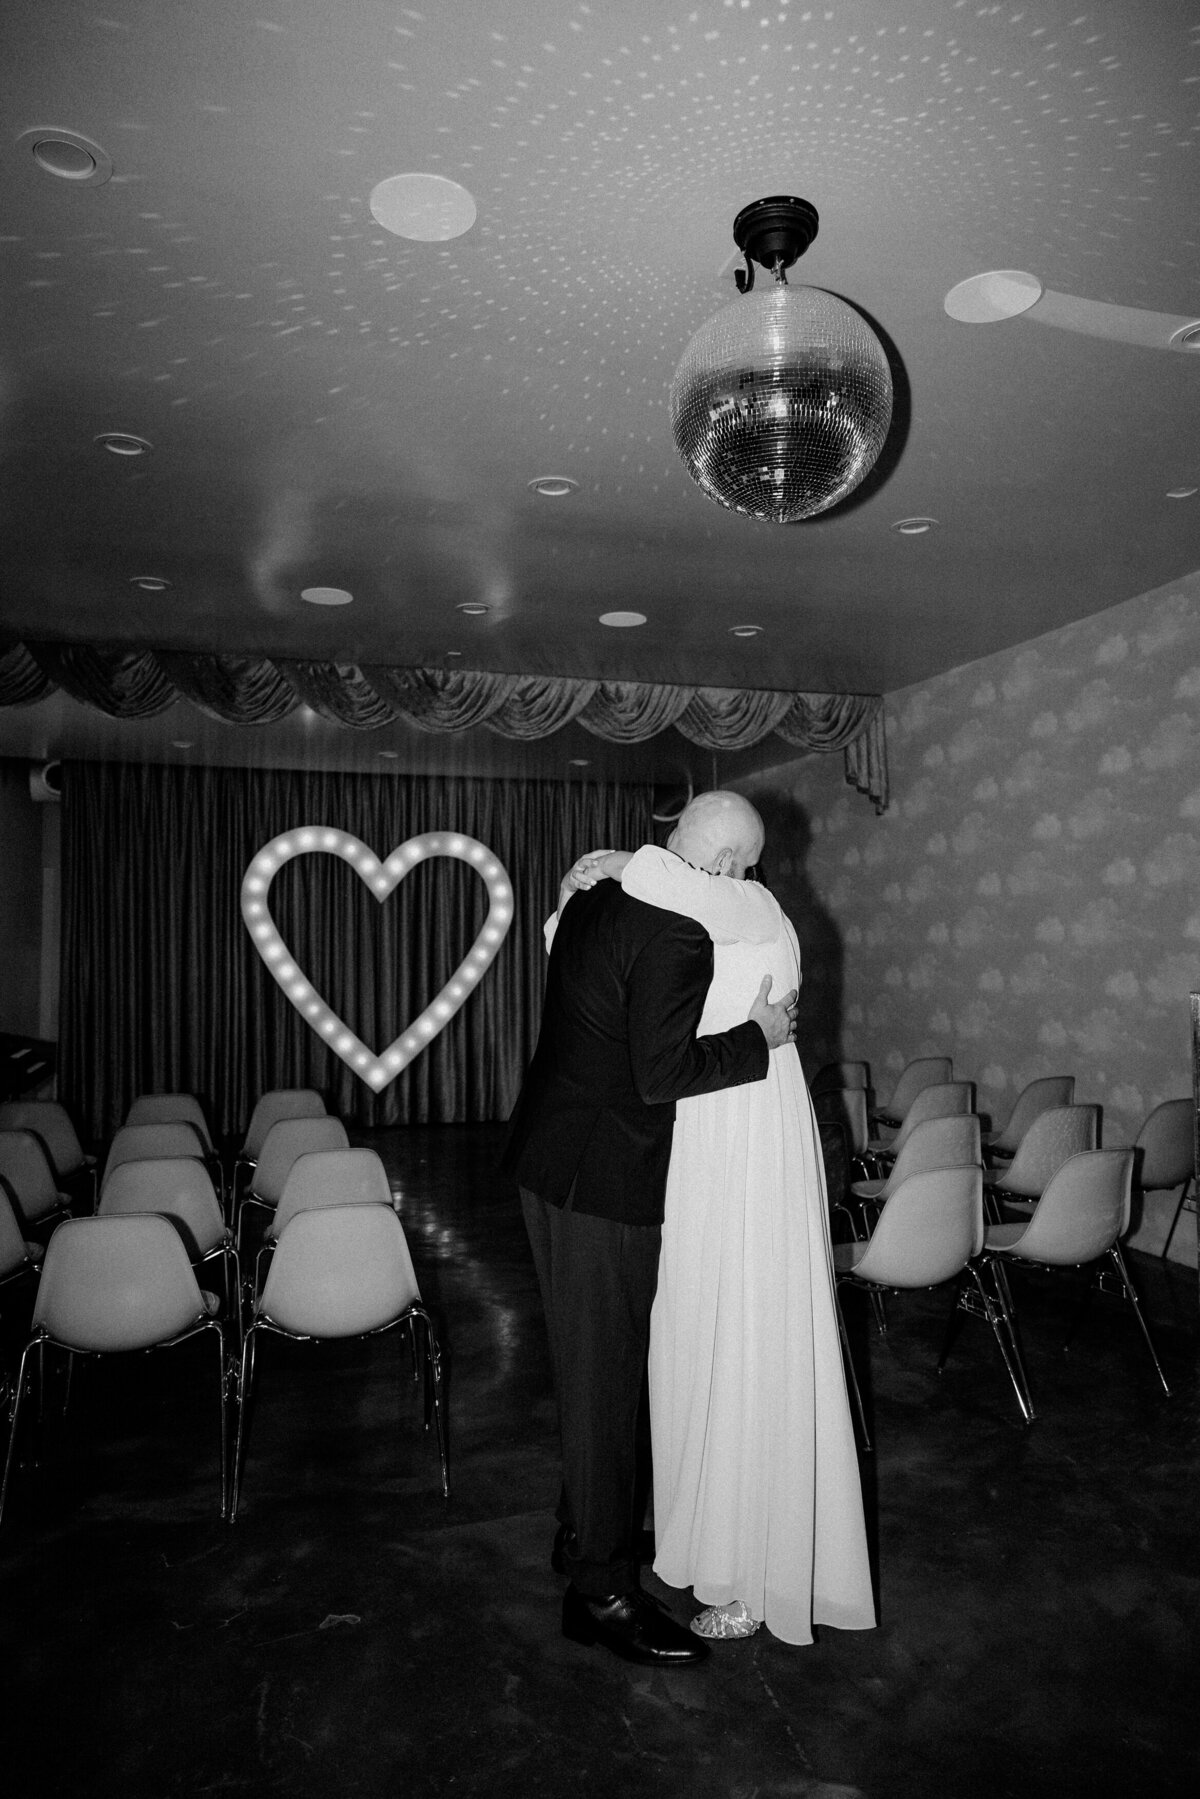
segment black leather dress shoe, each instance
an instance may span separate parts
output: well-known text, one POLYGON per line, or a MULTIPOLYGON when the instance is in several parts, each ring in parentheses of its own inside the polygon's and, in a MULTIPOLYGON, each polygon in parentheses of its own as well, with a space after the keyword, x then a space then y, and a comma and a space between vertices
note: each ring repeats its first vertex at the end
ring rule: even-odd
POLYGON ((564 1636, 583 1645, 599 1644, 628 1661, 663 1666, 681 1666, 704 1661, 709 1653, 707 1644, 673 1620, 657 1602, 641 1590, 600 1598, 587 1597, 569 1585, 563 1599, 562 1627, 564 1636))

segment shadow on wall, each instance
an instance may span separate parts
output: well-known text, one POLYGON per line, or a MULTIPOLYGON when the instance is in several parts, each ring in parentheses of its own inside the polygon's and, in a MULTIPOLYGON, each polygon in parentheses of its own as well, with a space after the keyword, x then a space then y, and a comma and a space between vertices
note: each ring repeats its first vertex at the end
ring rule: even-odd
POLYGON ((837 925, 818 897, 806 870, 812 835, 808 813, 790 795, 753 791, 749 796, 762 815, 766 830, 766 842, 759 873, 792 921, 800 943, 803 977, 799 999, 797 1043, 808 1080, 825 1062, 842 1060, 843 984, 843 943, 837 925))

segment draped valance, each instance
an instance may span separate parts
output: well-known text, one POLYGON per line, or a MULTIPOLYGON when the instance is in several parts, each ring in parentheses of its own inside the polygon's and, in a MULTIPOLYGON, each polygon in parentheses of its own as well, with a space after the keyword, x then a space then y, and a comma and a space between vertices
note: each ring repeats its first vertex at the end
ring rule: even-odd
POLYGON ((846 779, 883 811, 889 799, 882 701, 880 696, 668 685, 470 671, 335 663, 239 655, 24 642, 0 649, 0 706, 32 705, 59 690, 120 720, 154 717, 182 699, 224 722, 240 725, 275 724, 302 704, 342 727, 369 731, 400 721, 429 732, 461 731, 480 726, 510 739, 544 738, 573 720, 597 737, 613 742, 638 743, 672 726, 696 746, 719 753, 747 749, 773 733, 792 748, 806 752, 844 751, 846 779))

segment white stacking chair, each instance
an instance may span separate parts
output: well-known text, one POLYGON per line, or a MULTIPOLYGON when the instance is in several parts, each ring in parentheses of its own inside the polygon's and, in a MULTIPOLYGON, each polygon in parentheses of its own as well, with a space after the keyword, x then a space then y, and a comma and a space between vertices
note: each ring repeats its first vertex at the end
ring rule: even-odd
POLYGON ((55 1172, 41 1136, 28 1129, 0 1129, 0 1176, 7 1184, 25 1227, 34 1228, 70 1215, 71 1198, 59 1189, 55 1172))
POLYGON ((11 1190, 5 1180, 0 1177, 0 1287, 37 1272, 44 1255, 44 1246, 24 1238, 19 1211, 14 1205, 11 1190))
POLYGON ((126 1126, 166 1123, 188 1123, 195 1129, 203 1144, 205 1161, 216 1187, 222 1207, 226 1205, 226 1174, 204 1109, 196 1096, 188 1093, 157 1093, 139 1095, 133 1101, 125 1120, 126 1126))
POLYGON ((156 1214, 169 1218, 178 1231, 194 1268, 219 1257, 222 1261, 226 1301, 230 1316, 236 1318, 241 1285, 237 1251, 207 1165, 193 1157, 139 1159, 118 1164, 106 1182, 97 1208, 100 1216, 156 1214))
POLYGON ((442 1405, 442 1375, 440 1351, 431 1318, 423 1305, 400 1219, 390 1205, 370 1202, 299 1211, 281 1233, 261 1294, 257 1297, 243 1343, 230 1517, 236 1517, 246 1448, 246 1425, 253 1384, 257 1341, 264 1331, 303 1341, 337 1339, 376 1334, 403 1323, 420 1330, 425 1366, 425 1430, 434 1419, 440 1460, 443 1498, 450 1497, 442 1405))
POLYGON ((310 1151, 298 1156, 287 1173, 276 1209, 266 1224, 257 1260, 253 1290, 256 1295, 262 1287, 261 1272, 265 1257, 272 1253, 285 1227, 298 1212, 339 1205, 378 1203, 393 1206, 393 1199, 384 1164, 376 1152, 366 1147, 310 1151))
MULTIPOLYGON (((1178 1098, 1162 1102, 1152 1110, 1141 1127, 1134 1148, 1141 1153, 1135 1161, 1134 1186, 1143 1196, 1146 1192, 1178 1189, 1178 1196, 1161 1253, 1165 1260, 1182 1210, 1189 1201, 1189 1188, 1194 1181, 1196 1112, 1192 1098, 1178 1098)), ((1194 1194, 1190 1206, 1195 1206, 1194 1194)))
POLYGON ((919 1058, 910 1061, 901 1072, 889 1100, 874 1109, 872 1119, 874 1124, 896 1127, 901 1123, 917 1095, 924 1087, 947 1083, 953 1080, 952 1062, 950 1057, 936 1056, 919 1058))
POLYGON ((65 1107, 56 1100, 20 1100, 0 1103, 0 1131, 29 1130, 38 1136, 46 1150, 55 1174, 56 1185, 70 1187, 82 1179, 91 1183, 88 1196, 94 1203, 97 1177, 97 1158, 84 1151, 74 1124, 65 1107))
MULTIPOLYGON (((1096 1273, 1084 1292, 1080 1318, 1095 1288, 1107 1284, 1130 1304, 1165 1394, 1171 1393, 1119 1243, 1130 1224, 1134 1151, 1127 1149, 1091 1150, 1074 1154, 1053 1173, 1028 1220, 987 1226, 985 1237, 985 1258, 1008 1269, 1023 1264, 1051 1270, 1092 1266, 1096 1273)), ((1063 1345, 1068 1347, 1079 1319, 1063 1345)))
POLYGON ((974 1083, 967 1081, 950 1081, 926 1085, 917 1093, 894 1134, 887 1138, 873 1137, 869 1141, 864 1162, 874 1166, 877 1173, 894 1159, 913 1130, 931 1118, 971 1114, 975 1108, 974 1083))
POLYGON ((323 1097, 313 1089, 274 1089, 261 1095, 254 1106, 241 1147, 237 1153, 233 1173, 233 1202, 236 1210, 239 1176, 246 1185, 256 1165, 268 1133, 275 1123, 288 1118, 319 1118, 327 1115, 323 1097))
POLYGON ((349 1148, 349 1139, 341 1119, 323 1114, 319 1116, 284 1118, 271 1125, 261 1147, 252 1176, 253 1185, 243 1193, 235 1216, 234 1227, 240 1251, 247 1207, 273 1212, 278 1204, 288 1175, 299 1156, 315 1151, 349 1148))
POLYGON ((868 1207, 877 1210, 909 1175, 950 1167, 982 1165, 978 1114, 961 1113, 929 1118, 915 1125, 906 1137, 886 1178, 870 1178, 853 1181, 849 1193, 858 1204, 863 1227, 863 1237, 867 1235, 868 1207))
POLYGON ((124 1121, 126 1125, 135 1125, 186 1122, 194 1126, 202 1141, 207 1155, 215 1154, 214 1140, 203 1107, 194 1095, 186 1093, 155 1093, 135 1096, 124 1121))
MULTIPOLYGON (((970 1284, 976 1300, 973 1308, 990 1324, 1024 1418, 1031 1422, 1034 1414, 1006 1294, 979 1258, 984 1245, 981 1168, 974 1165, 934 1170, 910 1176, 888 1197, 869 1241, 833 1245, 833 1256, 838 1292, 838 1317, 851 1391, 865 1448, 870 1446, 861 1394, 853 1365, 840 1298, 840 1287, 849 1284, 865 1287, 878 1302, 886 1292, 934 1287, 952 1280, 970 1284)), ((875 1306, 880 1331, 888 1329, 881 1304, 875 1306)), ((949 1346, 949 1330, 937 1368, 943 1368, 949 1346)))
POLYGON ((999 1222, 1001 1207, 1027 1212, 1037 1203, 1053 1175, 1073 1155, 1098 1147, 1100 1113, 1097 1104, 1082 1104, 1051 1108, 1037 1115, 1021 1139, 1011 1163, 1002 1173, 991 1175, 985 1185, 985 1197, 993 1214, 993 1222, 999 1222))
POLYGON ((205 1165, 207 1158, 205 1145, 195 1126, 187 1121, 168 1121, 153 1123, 124 1125, 115 1132, 109 1147, 99 1185, 101 1198, 115 1170, 129 1161, 192 1158, 205 1165))
POLYGON ((983 1145, 989 1161, 1010 1160, 1033 1121, 1044 1111, 1073 1104, 1074 1098, 1075 1078, 1071 1076, 1040 1077, 1027 1084, 1018 1096, 1004 1125, 983 1134, 983 1145))
POLYGON ((70 1355, 119 1353, 170 1347, 204 1331, 213 1331, 217 1339, 220 1418, 221 1516, 228 1516, 227 1413, 229 1387, 224 1328, 217 1315, 218 1297, 200 1290, 177 1229, 167 1218, 145 1215, 68 1219, 59 1226, 50 1240, 33 1308, 32 1333, 22 1353, 0 1498, 0 1519, 2 1523, 22 1414, 33 1365, 37 1365, 39 1386, 44 1384, 46 1348, 60 1348, 70 1355))
POLYGON ((867 1165, 865 1161, 868 1133, 867 1092, 862 1088, 814 1090, 812 1097, 814 1113, 818 1120, 830 1120, 841 1128, 846 1166, 844 1191, 840 1192, 835 1188, 831 1171, 827 1166, 830 1213, 844 1213, 852 1236, 858 1235, 850 1194, 852 1179, 866 1173, 867 1165))

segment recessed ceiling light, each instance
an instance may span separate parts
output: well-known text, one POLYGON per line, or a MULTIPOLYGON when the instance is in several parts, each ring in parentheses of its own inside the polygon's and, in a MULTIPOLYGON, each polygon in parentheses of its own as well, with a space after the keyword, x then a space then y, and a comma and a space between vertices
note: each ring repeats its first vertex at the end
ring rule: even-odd
POLYGON ((1175 331, 1169 341, 1173 348, 1194 353, 1200 351, 1200 322, 1194 322, 1175 331))
POLYGON ((935 518, 924 516, 914 516, 896 521, 891 528, 901 535, 910 536, 922 535, 937 527, 938 522, 935 518))
POLYGON ((752 638, 762 633, 763 626, 755 624, 748 624, 730 628, 730 634, 740 638, 752 638))
POLYGON ((585 767, 590 766, 590 759, 584 758, 573 758, 569 760, 569 766, 574 767, 585 767))
POLYGON ((614 628, 630 628, 643 625, 647 622, 646 615, 633 611, 612 611, 599 616, 599 622, 603 625, 614 628))
POLYGON ((385 759, 397 759, 400 753, 393 749, 382 749, 377 752, 378 756, 385 759))
POLYGON ((300 596, 302 600, 312 605, 332 607, 343 606, 353 603, 353 596, 349 591, 335 587, 311 586, 302 590, 300 596))
POLYGON ((172 747, 183 750, 186 750, 194 747, 194 740, 172 740, 172 747))
POLYGON ((130 584, 144 592, 156 594, 166 591, 171 587, 170 581, 162 577, 150 575, 142 575, 130 578, 130 584))
POLYGON ((471 602, 458 604, 456 609, 467 616, 479 616, 486 615, 490 610, 489 606, 481 602, 471 602))
POLYGON ((1043 295, 1043 285, 1038 277, 1025 271, 1006 269, 985 272, 962 281, 950 290, 943 303, 946 314, 960 323, 975 324, 997 322, 1018 316, 1032 308, 1043 295))
POLYGON ((79 185, 90 186, 103 184, 111 178, 113 170, 111 158, 100 145, 74 131, 51 127, 37 127, 23 132, 17 139, 18 146, 28 153, 39 170, 46 175, 79 185))
POLYGON ((1176 488, 1168 491, 1166 497, 1173 500, 1182 500, 1195 496, 1198 490, 1195 486, 1176 488))
POLYGON ((448 659, 461 658, 463 652, 458 649, 446 650, 445 654, 448 659))
POLYGON ((404 173, 383 179, 373 188, 369 197, 369 208, 377 223, 391 233, 414 241, 443 242, 459 237, 471 229, 477 218, 476 203, 471 194, 459 184, 443 176, 426 173, 404 173))
POLYGON ((117 456, 132 457, 143 455, 152 449, 152 444, 144 438, 128 433, 114 431, 98 434, 94 440, 96 445, 117 456))
POLYGON ((527 482, 529 489, 542 497, 556 498, 565 497, 578 490, 579 484, 576 480, 565 476, 555 475, 541 475, 527 482))

